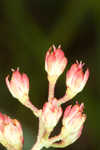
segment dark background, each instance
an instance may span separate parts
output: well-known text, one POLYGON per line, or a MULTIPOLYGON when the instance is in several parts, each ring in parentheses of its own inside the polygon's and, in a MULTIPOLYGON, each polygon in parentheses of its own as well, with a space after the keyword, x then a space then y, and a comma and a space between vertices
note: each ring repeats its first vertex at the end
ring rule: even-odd
MULTIPOLYGON (((46 78, 46 74, 44 68, 44 62, 45 54, 49 47, 54 43, 57 47, 60 43, 69 61, 66 71, 70 65, 76 61, 76 59, 81 60, 86 63, 86 67, 88 66, 90 70, 90 77, 88 82, 84 90, 70 102, 74 104, 77 99, 80 103, 84 101, 85 107, 85 111, 87 115, 87 119, 85 125, 82 135, 75 143, 65 148, 67 150, 100 150, 100 88, 100 26, 100 2, 92 0, 1 0, 0 3, 0 111, 14 118, 18 119, 21 123, 23 127, 24 135, 24 150, 29 150, 32 146, 35 141, 38 128, 38 119, 34 116, 30 110, 26 108, 22 105, 15 99, 11 95, 8 90, 5 84, 5 79, 6 75, 10 73, 10 68, 15 68, 19 67, 21 72, 26 72, 30 79, 30 95, 32 103, 39 108, 42 108, 43 103, 47 100, 48 93, 48 82, 46 78)), ((65 72, 58 81, 57 83, 55 96, 59 97, 63 96, 65 91, 65 72)), ((4 149, 2 145, 0 149, 4 149)))

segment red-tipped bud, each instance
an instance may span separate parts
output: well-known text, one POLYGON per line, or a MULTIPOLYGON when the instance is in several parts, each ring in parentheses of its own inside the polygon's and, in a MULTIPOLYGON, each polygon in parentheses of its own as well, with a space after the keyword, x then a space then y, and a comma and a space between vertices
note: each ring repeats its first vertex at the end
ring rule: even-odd
POLYGON ((45 63, 45 69, 48 74, 48 80, 54 82, 56 81, 58 77, 62 74, 66 66, 68 61, 67 60, 67 59, 64 55, 64 53, 60 47, 60 46, 56 49, 57 48, 53 45, 54 46, 50 47, 46 54, 45 63), (53 47, 53 52, 52 50, 53 47))
POLYGON ((22 129, 20 124, 19 121, 15 120, 17 119, 12 119, 10 118, 6 115, 4 115, 0 113, 0 143, 9 150, 22 150, 23 145, 24 141, 22 129))
POLYGON ((47 131, 52 131, 54 127, 55 127, 59 120, 62 114, 62 109, 60 105, 59 107, 56 99, 51 100, 53 101, 47 102, 45 103, 43 107, 42 114, 42 120, 44 123, 44 125, 47 131))
POLYGON ((20 101, 24 101, 24 100, 28 99, 29 87, 29 80, 26 74, 24 72, 21 76, 21 74, 18 69, 17 70, 13 70, 12 76, 10 82, 9 79, 9 74, 6 78, 6 84, 13 97, 14 97, 20 100, 20 101))
POLYGON ((72 97, 76 95, 78 93, 82 91, 89 77, 89 70, 87 69, 84 74, 83 69, 83 67, 84 63, 83 65, 80 61, 80 63, 76 62, 77 63, 73 64, 66 74, 66 83, 68 90, 68 91, 72 97))
POLYGON ((84 114, 83 113, 83 109, 84 105, 83 102, 80 106, 77 102, 76 105, 75 104, 72 108, 71 105, 67 107, 64 113, 63 122, 62 136, 64 141, 68 142, 68 146, 69 145, 71 144, 79 138, 82 132, 83 126, 84 123, 86 119, 86 115, 84 114))

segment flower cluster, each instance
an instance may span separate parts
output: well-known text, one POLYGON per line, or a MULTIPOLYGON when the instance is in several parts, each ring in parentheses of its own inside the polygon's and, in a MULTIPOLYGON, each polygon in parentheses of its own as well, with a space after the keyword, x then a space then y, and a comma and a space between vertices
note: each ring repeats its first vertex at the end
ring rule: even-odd
MULTIPOLYGON (((66 90, 65 95, 61 98, 59 99, 55 98, 54 91, 55 93, 55 86, 57 81, 59 77, 64 71, 67 65, 68 61, 68 60, 65 56, 60 46, 59 45, 57 49, 54 45, 49 48, 49 49, 46 54, 45 61, 45 70, 47 73, 47 77, 49 84, 48 97, 48 101, 44 104, 42 109, 39 109, 32 104, 30 100, 29 93, 29 79, 27 75, 25 73, 21 74, 19 71, 19 69, 15 70, 13 68, 11 78, 9 81, 9 74, 6 78, 5 80, 8 88, 13 97, 19 100, 23 105, 27 107, 32 111, 34 115, 39 118, 39 129, 36 142, 33 146, 31 150, 39 150, 43 148, 44 147, 48 148, 49 147, 63 147, 67 146, 71 144, 79 138, 82 132, 83 126, 86 119, 86 115, 83 113, 84 105, 83 103, 79 105, 77 101, 74 106, 71 105, 67 106, 64 112, 64 114, 62 118, 62 125, 61 130, 59 134, 52 137, 50 136, 56 126, 61 118, 62 114, 63 114, 63 110, 61 106, 64 102, 65 103, 70 100, 80 92, 82 91, 89 77, 89 69, 88 69, 84 72, 83 73, 83 68, 84 64, 81 62, 76 61, 67 72, 66 75, 66 90)), ((23 144, 23 135, 20 123, 15 119, 9 119, 11 118, 5 115, 1 114, 0 115, 0 142, 9 150, 22 150, 23 144)))

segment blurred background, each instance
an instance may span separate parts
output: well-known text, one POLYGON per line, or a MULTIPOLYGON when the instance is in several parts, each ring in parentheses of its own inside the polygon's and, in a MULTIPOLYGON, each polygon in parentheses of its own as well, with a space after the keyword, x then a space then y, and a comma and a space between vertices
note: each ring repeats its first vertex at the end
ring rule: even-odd
MULTIPOLYGON (((45 54, 49 47, 53 44, 57 46, 61 44, 69 63, 64 73, 57 82, 55 94, 57 98, 63 96, 65 91, 65 74, 70 65, 77 60, 82 60, 90 70, 90 77, 88 82, 84 90, 75 97, 71 103, 75 104, 75 101, 84 102, 85 106, 85 111, 87 115, 87 119, 85 125, 82 135, 76 142, 69 146, 63 149, 70 150, 100 150, 100 84, 100 1, 88 0, 14 0, 1 0, 0 3, 0 111, 14 118, 18 119, 21 123, 23 127, 24 135, 24 150, 29 150, 32 146, 36 139, 36 135, 38 130, 38 119, 34 116, 30 110, 26 108, 22 105, 15 99, 11 95, 8 90, 5 84, 5 79, 6 75, 11 73, 10 69, 19 67, 21 72, 26 72, 30 79, 30 95, 32 103, 39 108, 42 108, 43 103, 47 100, 48 92, 48 83, 46 74, 44 68, 44 62, 45 54)), ((5 148, 0 145, 0 149, 5 150, 5 148)))

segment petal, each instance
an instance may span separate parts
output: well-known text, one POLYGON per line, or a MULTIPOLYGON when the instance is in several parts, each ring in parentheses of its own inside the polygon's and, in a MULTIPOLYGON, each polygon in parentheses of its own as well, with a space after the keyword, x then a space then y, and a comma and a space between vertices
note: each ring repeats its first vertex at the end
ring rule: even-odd
POLYGON ((69 114, 71 110, 72 105, 70 105, 65 109, 64 114, 65 119, 67 117, 68 117, 69 114))
POLYGON ((29 91, 29 80, 28 76, 24 73, 22 75, 22 79, 23 87, 27 94, 29 91))
POLYGON ((15 95, 12 89, 10 81, 8 80, 9 76, 9 75, 5 78, 6 84, 13 97, 15 97, 15 95))
POLYGON ((89 77, 89 70, 88 68, 85 72, 83 81, 82 82, 80 87, 80 91, 83 89, 89 77))

